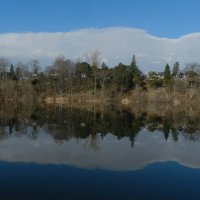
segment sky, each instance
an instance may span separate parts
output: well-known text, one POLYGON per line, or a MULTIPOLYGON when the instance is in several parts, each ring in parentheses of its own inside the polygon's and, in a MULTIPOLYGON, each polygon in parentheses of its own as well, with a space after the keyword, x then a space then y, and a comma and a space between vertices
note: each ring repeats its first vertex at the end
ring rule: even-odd
MULTIPOLYGON (((29 55, 41 59, 44 64, 52 62, 52 59, 60 54, 68 53, 67 57, 70 56, 74 57, 82 56, 83 52, 93 51, 98 48, 101 51, 108 49, 116 53, 116 48, 122 48, 116 44, 117 38, 112 42, 112 36, 118 35, 118 41, 123 40, 129 50, 124 52, 130 55, 124 55, 119 49, 118 53, 122 55, 121 60, 125 62, 129 62, 132 54, 140 55, 138 61, 144 70, 153 69, 159 70, 159 66, 165 62, 173 63, 176 59, 174 57, 181 58, 181 63, 191 62, 192 57, 194 61, 198 61, 198 55, 191 56, 193 52, 184 52, 184 56, 180 57, 180 52, 183 47, 187 48, 186 43, 196 53, 197 49, 197 45, 193 42, 186 42, 178 46, 173 44, 173 49, 167 44, 163 46, 163 41, 168 40, 164 43, 176 43, 182 38, 189 35, 191 40, 193 41, 195 36, 195 42, 200 42, 200 38, 196 39, 200 29, 199 23, 200 17, 200 1, 196 0, 97 0, 0 0, 1 5, 0 18, 0 55, 8 57, 15 61, 20 58, 23 60, 23 52, 32 51, 39 53, 29 55), (151 43, 151 48, 155 51, 160 51, 166 53, 153 58, 145 60, 144 55, 142 60, 142 54, 148 55, 151 54, 150 49, 146 52, 146 44, 142 41, 136 41, 137 36, 140 38, 145 35, 150 38, 157 39, 155 43, 151 43), (50 37, 49 43, 53 43, 52 48, 52 52, 45 52, 45 47, 41 39, 46 38, 44 35, 38 39, 38 33, 46 34, 47 38, 50 37), (71 54, 68 47, 63 47, 60 40, 64 36, 60 33, 67 35, 74 35, 72 41, 63 41, 70 44, 69 46, 76 55, 71 54), (76 42, 76 39, 88 44, 87 48, 83 45, 85 49, 80 51, 76 42), (104 36, 107 43, 103 48, 100 47, 104 36), (122 30, 129 30, 129 37, 124 40, 127 36, 122 30), (86 39, 86 31, 89 35, 86 39), (132 51, 129 44, 129 40, 132 47, 132 51), (43 55, 38 56, 40 51, 43 55), (193 43, 194 48, 189 44, 193 43), (158 40, 162 41, 158 45, 158 40), (160 49, 155 49, 157 45, 160 49), (30 43, 33 39, 34 44, 30 43), (122 35, 118 34, 122 31, 122 35), (102 33, 102 37, 98 35, 102 33), (178 53, 176 49, 180 49, 178 53), (90 38, 93 39, 91 43, 90 38), (96 35, 97 38, 93 38, 96 35)), ((108 55, 102 52, 102 60, 109 60, 109 64, 113 66, 120 61, 120 56, 111 53, 108 55)), ((72 36, 63 38, 69 40, 72 36)), ((31 58, 27 54, 27 59, 31 58)), ((125 48, 123 44, 119 43, 125 48)))

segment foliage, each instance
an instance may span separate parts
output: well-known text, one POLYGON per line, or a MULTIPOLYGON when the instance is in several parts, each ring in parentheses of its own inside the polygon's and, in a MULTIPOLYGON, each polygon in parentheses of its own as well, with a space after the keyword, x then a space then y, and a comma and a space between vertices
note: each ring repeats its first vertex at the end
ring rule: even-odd
POLYGON ((138 85, 142 85, 144 78, 142 74, 142 73, 137 65, 135 55, 133 55, 132 60, 130 66, 128 66, 128 71, 131 73, 132 77, 133 84, 134 86, 138 85))
POLYGON ((180 73, 179 62, 175 62, 173 66, 172 72, 172 76, 175 77, 177 77, 179 74, 180 73))
POLYGON ((185 75, 188 83, 189 83, 190 87, 197 86, 199 86, 200 84, 200 75, 199 77, 200 69, 200 64, 196 63, 189 63, 191 64, 187 64, 185 69, 184 70, 185 75))
POLYGON ((156 87, 161 87, 163 84, 163 80, 161 76, 159 75, 160 74, 154 71, 150 71, 147 76, 147 81, 151 86, 156 87))
POLYGON ((166 64, 163 75, 164 75, 164 80, 165 84, 169 84, 169 83, 172 79, 172 77, 170 67, 168 64, 166 64))
POLYGON ((117 87, 118 90, 123 91, 123 92, 128 90, 131 89, 133 84, 132 79, 133 78, 132 73, 129 69, 129 66, 125 65, 121 63, 119 63, 118 66, 115 67, 113 71, 113 82, 117 87))
POLYGON ((75 67, 75 73, 77 78, 86 78, 90 76, 91 74, 91 67, 87 62, 83 62, 81 63, 77 63, 75 67))
POLYGON ((10 74, 9 75, 11 80, 16 80, 16 77, 13 64, 11 64, 10 69, 10 74))
POLYGON ((105 62, 101 63, 99 53, 98 51, 90 55, 88 62, 75 62, 62 56, 57 57, 50 66, 46 67, 46 70, 43 72, 41 67, 39 61, 35 59, 27 63, 19 62, 14 65, 9 63, 11 62, 7 59, 0 56, 0 79, 2 82, 2 88, 6 85, 6 81, 12 80, 17 92, 21 82, 25 81, 31 85, 38 96, 63 96, 75 93, 101 94, 102 98, 106 94, 112 96, 116 95, 119 91, 120 94, 128 91, 134 89, 138 90, 139 87, 145 90, 145 83, 149 87, 159 87, 174 86, 176 91, 179 87, 182 92, 188 88, 200 88, 200 64, 196 63, 189 63, 183 71, 180 71, 179 62, 175 62, 171 71, 170 67, 167 63, 163 72, 149 71, 146 76, 144 75, 137 64, 135 55, 133 55, 130 64, 126 65, 121 63, 114 67, 107 66, 105 62))

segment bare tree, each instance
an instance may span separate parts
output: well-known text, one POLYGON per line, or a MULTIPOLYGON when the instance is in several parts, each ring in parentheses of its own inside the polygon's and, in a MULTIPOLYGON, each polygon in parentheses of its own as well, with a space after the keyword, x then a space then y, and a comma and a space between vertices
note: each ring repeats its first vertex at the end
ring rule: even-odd
POLYGON ((32 59, 34 60, 31 60, 29 64, 30 64, 32 71, 32 72, 34 75, 38 75, 39 71, 41 70, 40 63, 37 59, 32 59))
POLYGON ((191 72, 200 73, 200 64, 198 63, 187 63, 185 69, 182 71, 187 72, 191 72))
POLYGON ((52 73, 58 77, 59 83, 59 92, 61 97, 63 93, 65 88, 66 83, 65 85, 64 83, 68 82, 70 94, 72 91, 72 83, 71 79, 73 74, 74 63, 71 60, 67 59, 63 56, 60 56, 56 58, 52 66, 51 73, 52 73))
POLYGON ((16 74, 18 74, 18 77, 16 78, 21 79, 25 79, 29 77, 30 76, 30 72, 29 69, 28 64, 26 64, 21 61, 17 62, 17 64, 15 65, 16 69, 16 74))
POLYGON ((0 57, 0 73, 1 77, 0 77, 2 81, 2 79, 6 80, 7 78, 7 74, 6 76, 7 69, 9 65, 9 63, 10 63, 8 59, 3 57, 0 57))
POLYGON ((65 77, 68 73, 68 70, 67 61, 64 56, 60 55, 62 56, 57 57, 54 62, 53 65, 54 70, 61 75, 65 75, 65 77))
POLYGON ((99 50, 97 50, 93 52, 94 53, 89 54, 88 61, 89 59, 89 62, 92 67, 92 75, 94 79, 94 93, 96 97, 97 85, 97 76, 98 68, 100 64, 100 54, 99 50))

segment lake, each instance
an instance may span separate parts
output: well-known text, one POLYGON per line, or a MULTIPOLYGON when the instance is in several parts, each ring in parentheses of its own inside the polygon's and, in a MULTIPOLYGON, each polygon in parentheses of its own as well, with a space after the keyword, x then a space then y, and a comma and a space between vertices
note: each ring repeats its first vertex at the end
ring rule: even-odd
POLYGON ((11 105, 7 105, 0 108, 0 189, 2 199, 121 199, 200 199, 199 187, 200 183, 200 120, 195 110, 189 112, 161 109, 144 111, 128 108, 121 108, 113 106, 95 106, 75 108, 71 107, 65 108, 61 106, 48 108, 37 106, 31 108, 11 105))

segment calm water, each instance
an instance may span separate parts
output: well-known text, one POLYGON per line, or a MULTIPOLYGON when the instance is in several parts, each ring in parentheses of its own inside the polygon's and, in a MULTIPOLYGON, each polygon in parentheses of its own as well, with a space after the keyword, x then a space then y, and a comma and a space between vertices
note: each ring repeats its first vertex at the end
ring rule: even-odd
POLYGON ((155 112, 151 113, 143 112, 134 113, 129 111, 113 107, 84 109, 66 108, 42 108, 36 107, 31 109, 15 108, 9 105, 7 109, 1 107, 0 118, 0 190, 2 199, 120 199, 200 199, 199 187, 200 183, 200 121, 198 116, 180 112, 172 113, 155 112))

